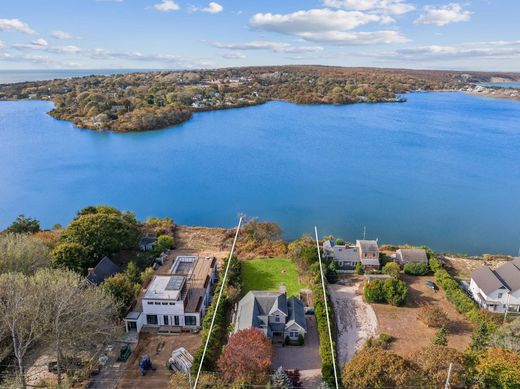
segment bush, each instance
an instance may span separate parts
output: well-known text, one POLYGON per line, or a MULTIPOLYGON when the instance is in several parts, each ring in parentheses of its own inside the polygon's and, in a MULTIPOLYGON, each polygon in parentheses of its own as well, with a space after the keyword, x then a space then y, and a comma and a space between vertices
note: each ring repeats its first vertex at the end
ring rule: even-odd
POLYGON ((448 342, 447 334, 448 336, 447 330, 445 326, 441 326, 437 331, 435 335, 432 340, 432 345, 441 346, 447 346, 448 342))
POLYGON ((428 274, 430 271, 429 266, 423 263, 406 263, 404 266, 404 271, 406 274, 420 276, 428 274))
POLYGON ((357 262, 355 266, 355 274, 360 275, 364 274, 364 272, 362 266, 360 262, 357 262))
POLYGON ((381 303, 386 301, 383 289, 383 281, 376 279, 370 282, 365 284, 364 289, 364 296, 367 302, 372 303, 381 303))
POLYGON ((174 248, 175 242, 174 238, 170 236, 166 235, 160 235, 157 239, 157 243, 155 247, 154 248, 154 253, 158 255, 159 254, 165 251, 165 250, 174 248))
POLYGON ((383 274, 386 274, 398 279, 400 274, 400 267, 397 263, 393 262, 388 262, 383 266, 382 271, 383 274))
POLYGON ((405 301, 408 293, 408 288, 405 282, 394 279, 386 279, 383 285, 383 289, 386 302, 392 305, 398 306, 402 305, 405 301))
POLYGON ((95 263, 90 256, 86 248, 80 244, 72 242, 63 242, 56 246, 51 253, 51 259, 52 265, 56 268, 69 269, 79 273, 86 274, 88 268, 93 267, 95 263))
POLYGON ((436 306, 427 305, 420 308, 417 318, 422 321, 429 327, 438 328, 448 324, 449 320, 447 315, 440 307, 436 306))

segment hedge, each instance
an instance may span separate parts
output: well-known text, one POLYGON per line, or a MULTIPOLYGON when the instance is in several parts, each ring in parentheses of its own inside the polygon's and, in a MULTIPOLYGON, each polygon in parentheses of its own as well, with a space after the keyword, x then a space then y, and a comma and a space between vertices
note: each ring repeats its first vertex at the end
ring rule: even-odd
MULTIPOLYGON (((192 367, 192 371, 195 375, 198 370, 208 335, 213 315, 215 311, 218 298, 217 297, 220 290, 224 288, 218 309, 209 343, 206 352, 202 370, 207 371, 214 371, 217 367, 217 362, 227 338, 230 315, 228 314, 232 306, 227 293, 227 287, 231 286, 239 288, 241 283, 241 263, 236 257, 232 257, 227 279, 227 282, 223 286, 223 273, 217 284, 215 290, 215 294, 211 304, 205 314, 202 325, 202 341, 201 346, 195 353, 192 367)), ((224 270, 227 265, 227 258, 222 266, 224 270)))
POLYGON ((436 259, 434 255, 429 255, 429 260, 430 268, 434 271, 435 279, 438 285, 444 289, 448 300, 452 303, 459 313, 463 314, 467 319, 474 323, 476 323, 487 320, 486 315, 481 310, 475 301, 466 294, 459 284, 442 266, 440 262, 436 259))
MULTIPOLYGON (((335 387, 334 369, 328 327, 322 283, 319 277, 315 277, 315 281, 312 287, 313 294, 315 301, 314 308, 320 346, 320 353, 322 364, 322 375, 323 381, 327 383, 330 387, 335 387)), ((331 323, 332 338, 336 340, 336 325, 333 307, 330 301, 330 297, 328 291, 326 296, 328 304, 330 325, 331 323)), ((333 348, 335 355, 335 359, 337 362, 336 349, 336 345, 333 340, 333 348)))

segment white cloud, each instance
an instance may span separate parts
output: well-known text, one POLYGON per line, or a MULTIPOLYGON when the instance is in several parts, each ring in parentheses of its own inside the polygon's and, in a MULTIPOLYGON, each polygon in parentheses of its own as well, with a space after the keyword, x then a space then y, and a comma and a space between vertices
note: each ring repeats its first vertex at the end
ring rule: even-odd
POLYGON ((21 32, 27 34, 33 34, 36 32, 35 31, 31 29, 27 23, 25 23, 18 19, 0 19, 0 31, 9 32, 21 32))
POLYGON ((30 43, 35 46, 40 46, 44 47, 48 46, 48 42, 44 39, 42 38, 40 38, 30 43))
POLYGON ((217 42, 213 43, 214 47, 232 50, 270 50, 274 52, 291 53, 313 52, 322 51, 324 47, 316 46, 294 46, 287 43, 267 41, 247 41, 249 42, 231 43, 227 43, 217 42))
POLYGON ((180 10, 180 6, 172 0, 162 0, 161 3, 158 3, 153 6, 154 9, 160 12, 167 12, 176 11, 180 10))
POLYGON ((207 7, 199 8, 194 6, 190 7, 190 11, 195 12, 204 12, 214 14, 222 12, 224 9, 224 7, 218 3, 214 2, 210 2, 207 7))
POLYGON ((312 9, 305 11, 299 11, 286 15, 266 13, 268 14, 255 14, 250 21, 252 27, 268 31, 297 36, 309 41, 336 44, 352 45, 361 44, 401 43, 409 40, 397 31, 389 30, 366 32, 351 32, 354 28, 371 23, 387 24, 393 22, 392 18, 386 15, 370 14, 358 11, 352 11, 321 9, 312 9))
POLYGON ((451 3, 446 5, 438 7, 430 6, 424 6, 424 13, 414 22, 417 24, 434 24, 438 26, 443 26, 447 24, 461 22, 469 21, 472 13, 466 10, 463 10, 461 5, 457 3, 451 3))
POLYGON ((473 47, 477 43, 468 43, 458 46, 445 46, 435 45, 415 47, 377 53, 364 53, 364 55, 374 57, 389 59, 415 61, 440 61, 452 59, 503 59, 520 58, 520 47, 505 47, 501 46, 497 47, 493 45, 477 47, 473 47))
POLYGON ((248 58, 243 53, 235 52, 227 52, 221 54, 221 57, 227 59, 243 59, 248 58))
POLYGON ((337 8, 348 10, 378 12, 388 14, 400 15, 416 10, 414 5, 403 0, 323 0, 324 5, 328 7, 337 8))
POLYGON ((74 37, 69 33, 64 31, 56 30, 58 31, 53 31, 51 35, 53 38, 63 40, 67 39, 71 39, 74 37))

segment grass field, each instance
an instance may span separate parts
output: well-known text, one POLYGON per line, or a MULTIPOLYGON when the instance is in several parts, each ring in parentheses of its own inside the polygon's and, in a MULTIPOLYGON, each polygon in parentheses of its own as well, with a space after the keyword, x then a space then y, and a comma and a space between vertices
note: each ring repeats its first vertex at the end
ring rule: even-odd
POLYGON ((242 267, 243 295, 251 290, 255 290, 278 291, 281 283, 285 284, 288 296, 298 296, 301 287, 298 272, 293 262, 289 259, 276 257, 271 259, 256 259, 244 261, 242 267))

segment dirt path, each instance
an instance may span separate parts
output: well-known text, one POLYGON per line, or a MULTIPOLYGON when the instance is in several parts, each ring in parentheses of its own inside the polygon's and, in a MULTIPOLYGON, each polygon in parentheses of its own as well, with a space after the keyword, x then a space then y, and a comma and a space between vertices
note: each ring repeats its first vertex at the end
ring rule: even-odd
POLYGON ((358 294, 358 290, 361 284, 360 282, 352 282, 348 279, 343 279, 337 284, 330 284, 328 286, 335 312, 338 332, 337 347, 338 352, 339 366, 343 366, 346 362, 352 358, 357 350, 361 347, 368 338, 376 335, 378 324, 376 315, 371 306, 363 301, 362 296, 358 294))

